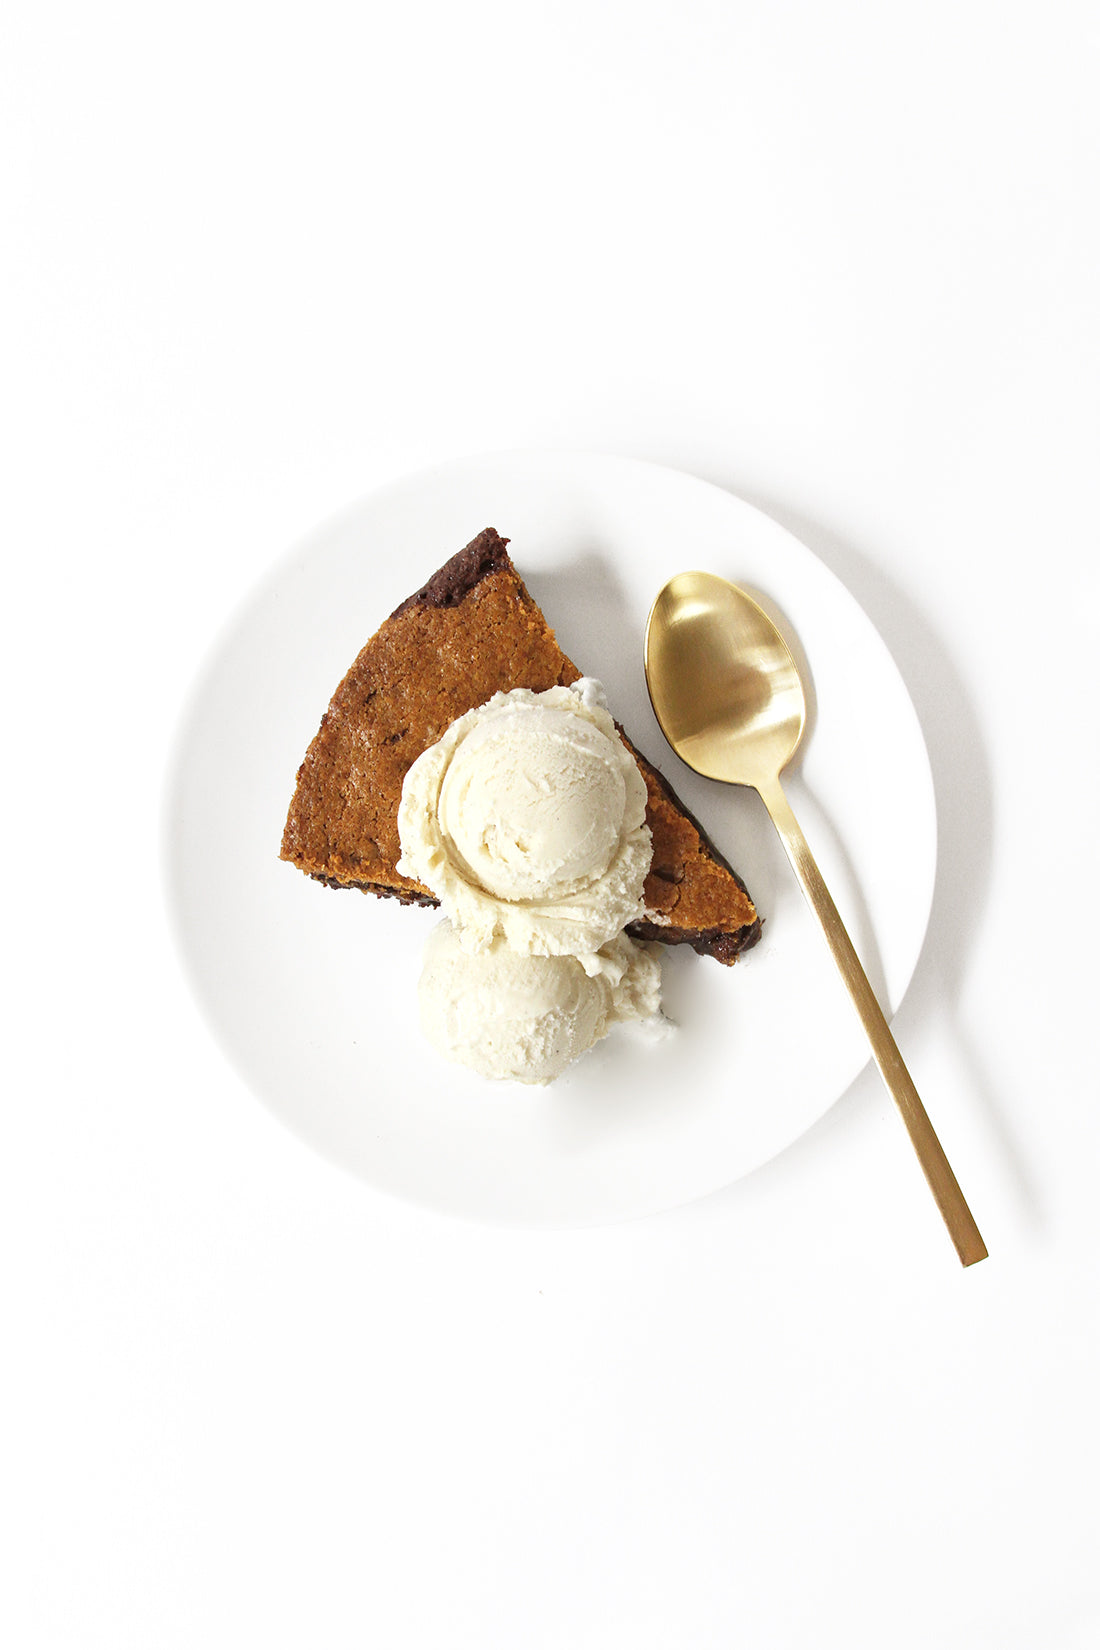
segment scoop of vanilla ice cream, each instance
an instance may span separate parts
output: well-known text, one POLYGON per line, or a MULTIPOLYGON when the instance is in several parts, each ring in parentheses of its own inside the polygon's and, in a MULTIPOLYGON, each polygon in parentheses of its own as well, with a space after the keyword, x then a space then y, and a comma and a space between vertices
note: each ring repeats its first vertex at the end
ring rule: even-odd
POLYGON ((502 938, 520 954, 590 957, 642 912, 642 888, 653 850, 645 821, 646 787, 636 764, 618 736, 598 683, 584 678, 572 687, 556 687, 539 694, 523 688, 500 694, 453 722, 438 742, 422 753, 405 777, 398 821, 402 852, 397 869, 432 889, 472 952, 502 938))
POLYGON ((464 948, 452 924, 444 919, 428 937, 419 987, 420 1016, 424 1033, 441 1054, 489 1078, 536 1084, 550 1083, 619 1021, 648 1019, 659 1011, 660 970, 656 947, 636 944, 624 936, 610 943, 597 971, 589 974, 574 956, 518 954, 500 938, 475 955, 464 948))
POLYGON ((618 848, 626 807, 626 774, 601 727, 568 709, 530 699, 503 704, 497 713, 480 720, 458 744, 445 773, 439 795, 438 818, 444 841, 462 873, 496 898, 511 901, 546 898, 575 891, 605 874, 618 848))

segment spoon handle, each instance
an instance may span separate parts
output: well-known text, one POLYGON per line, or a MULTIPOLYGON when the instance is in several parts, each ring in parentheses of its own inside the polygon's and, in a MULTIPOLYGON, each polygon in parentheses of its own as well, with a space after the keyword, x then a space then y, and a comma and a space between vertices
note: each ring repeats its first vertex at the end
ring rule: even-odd
POLYGON ((964 1268, 988 1256, 983 1240, 831 896, 778 779, 758 788, 807 900, 816 915, 867 1036, 879 1071, 899 1110, 921 1166, 964 1268))

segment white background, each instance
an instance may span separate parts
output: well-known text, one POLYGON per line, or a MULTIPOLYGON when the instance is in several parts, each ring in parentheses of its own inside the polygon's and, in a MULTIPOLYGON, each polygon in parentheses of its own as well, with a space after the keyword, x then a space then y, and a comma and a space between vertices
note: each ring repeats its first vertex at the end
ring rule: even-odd
POLYGON ((6 7, 0 85, 3 148, 4 947, 8 968, 2 1180, 2 1634, 12 1646, 500 1647, 1079 1650, 1097 1634, 1096 828, 1099 44, 1094 9, 1081 4, 532 4, 75 6, 6 7), (894 651, 922 720, 938 788, 940 863, 929 942, 895 1027, 992 1250, 981 1267, 959 1270, 887 1099, 868 1072, 809 1136, 763 1171, 703 1203, 637 1224, 565 1234, 487 1230, 390 1203, 321 1161, 278 1126, 223 1062, 183 983, 165 918, 160 871, 163 785, 173 729, 196 669, 229 612, 288 545, 338 508, 398 474, 462 453, 560 444, 671 462, 731 488, 791 526, 854 591, 894 651))

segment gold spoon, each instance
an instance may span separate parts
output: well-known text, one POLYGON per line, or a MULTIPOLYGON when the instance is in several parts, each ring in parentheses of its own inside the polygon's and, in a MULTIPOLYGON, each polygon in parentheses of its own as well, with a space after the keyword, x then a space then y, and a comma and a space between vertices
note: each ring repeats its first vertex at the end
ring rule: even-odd
POLYGON ((805 725, 805 697, 797 666, 782 636, 765 612, 744 591, 713 575, 691 571, 676 576, 660 591, 649 616, 645 641, 645 670, 650 697, 660 726, 673 749, 693 769, 708 778, 755 788, 766 806, 806 898, 817 917, 868 1038, 878 1068, 899 1109, 922 1168, 964 1267, 986 1258, 987 1249, 894 1040, 886 1020, 778 779, 799 745, 805 725))

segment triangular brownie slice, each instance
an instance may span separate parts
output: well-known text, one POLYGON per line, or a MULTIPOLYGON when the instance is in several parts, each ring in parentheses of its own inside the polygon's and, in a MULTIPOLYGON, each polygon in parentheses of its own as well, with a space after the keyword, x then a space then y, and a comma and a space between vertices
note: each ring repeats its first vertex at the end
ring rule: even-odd
MULTIPOLYGON (((400 853, 397 819, 404 775, 417 757, 457 718, 500 692, 523 686, 537 692, 576 681, 582 673, 566 656, 508 556, 506 540, 487 528, 394 611, 360 653, 340 684, 301 765, 282 840, 281 857, 329 886, 357 888, 410 903, 437 904, 430 890, 394 869, 400 853)), ((655 768, 621 734, 646 780, 654 854, 644 893, 647 915, 628 929, 634 937, 690 946, 727 964, 759 938, 760 921, 743 884, 655 768)))

